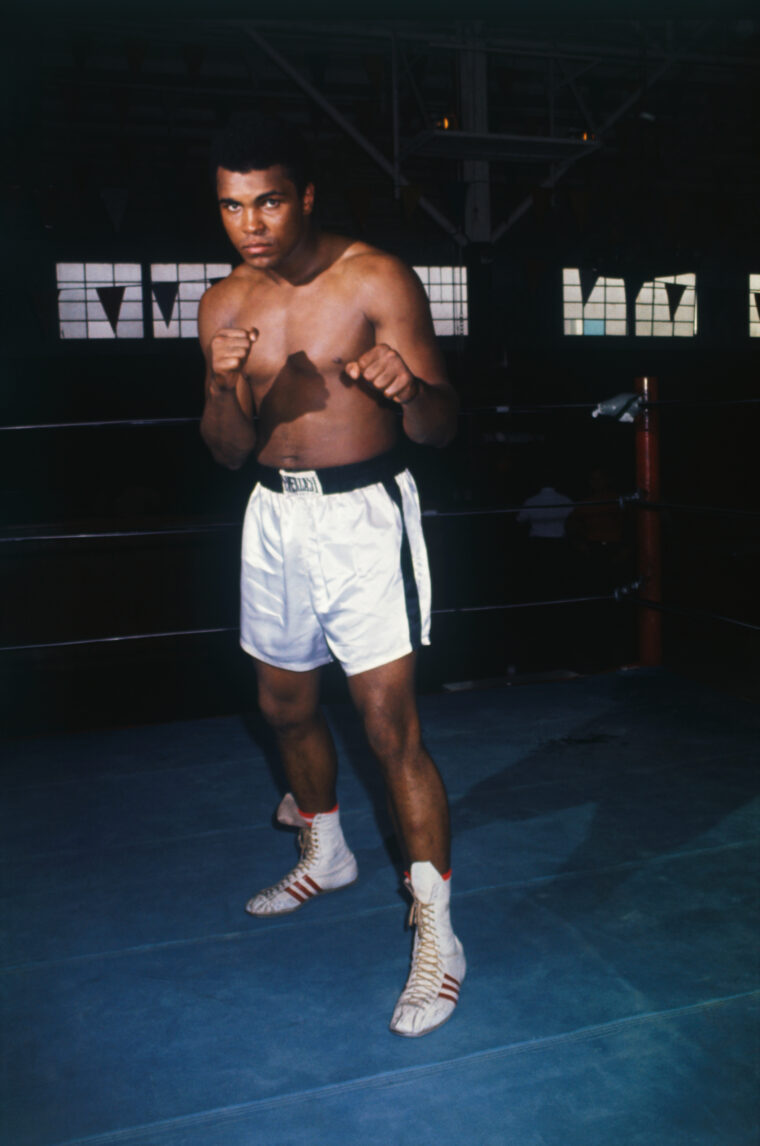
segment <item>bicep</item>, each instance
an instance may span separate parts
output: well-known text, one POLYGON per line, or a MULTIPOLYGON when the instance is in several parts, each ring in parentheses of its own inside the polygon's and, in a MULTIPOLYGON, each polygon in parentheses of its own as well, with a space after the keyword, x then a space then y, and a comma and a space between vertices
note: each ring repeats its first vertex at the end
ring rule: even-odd
POLYGON ((209 288, 200 299, 197 315, 198 335, 206 363, 206 373, 208 382, 211 369, 211 341, 215 333, 225 325, 220 307, 212 294, 213 288, 209 288))
POLYGON ((396 272, 388 277, 387 283, 381 283, 373 293, 368 316, 374 327, 376 342, 387 344, 399 353, 413 374, 432 385, 448 386, 448 381, 444 359, 436 338, 428 300, 422 285, 413 273, 404 268, 403 272, 396 272))
POLYGON ((220 328, 212 315, 213 307, 207 300, 208 292, 200 300, 197 317, 199 340, 204 357, 205 365, 204 388, 204 394, 208 395, 210 385, 213 379, 211 352, 211 340, 216 330, 220 328))

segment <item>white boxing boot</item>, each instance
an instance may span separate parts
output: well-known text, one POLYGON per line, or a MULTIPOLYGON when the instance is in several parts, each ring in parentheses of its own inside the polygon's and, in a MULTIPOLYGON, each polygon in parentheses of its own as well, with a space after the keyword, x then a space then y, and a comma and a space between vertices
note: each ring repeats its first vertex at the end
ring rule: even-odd
POLYGON ((300 862, 278 883, 261 891, 246 904, 246 911, 259 917, 287 913, 296 910, 312 897, 347 886, 356 881, 358 869, 354 855, 348 848, 341 829, 338 810, 316 815, 309 821, 299 814, 293 798, 289 793, 281 803, 277 815, 278 821, 300 827, 298 840, 301 853, 300 862))
POLYGON ((461 985, 466 973, 466 963, 462 945, 453 932, 450 919, 450 885, 429 862, 416 862, 411 865, 411 873, 407 885, 414 898, 410 921, 416 925, 410 973, 405 987, 395 1007, 390 1025, 391 1032, 407 1037, 422 1036, 437 1028, 450 1018, 457 1004, 461 985))

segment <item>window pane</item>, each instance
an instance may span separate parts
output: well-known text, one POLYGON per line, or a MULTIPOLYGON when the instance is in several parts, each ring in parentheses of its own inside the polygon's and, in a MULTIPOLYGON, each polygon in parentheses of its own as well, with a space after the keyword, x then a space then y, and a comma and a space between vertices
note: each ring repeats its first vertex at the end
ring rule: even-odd
POLYGON ((641 286, 636 302, 636 335, 666 337, 693 337, 697 330, 696 276, 693 272, 676 276, 661 276, 641 286), (668 291, 668 283, 682 289, 668 291))
POLYGON ((600 336, 613 334, 618 335, 627 334, 627 314, 624 279, 597 275, 595 271, 590 271, 588 280, 585 284, 585 290, 591 288, 584 302, 583 293, 584 285, 582 281, 580 268, 563 268, 563 308, 564 330, 566 334, 600 336))
POLYGON ((413 269, 422 283, 431 305, 431 313, 436 334, 445 337, 466 334, 468 330, 467 305, 466 268, 451 266, 442 267, 416 266, 413 269))
POLYGON ((102 338, 142 337, 142 272, 140 263, 57 263, 56 268, 58 291, 59 328, 60 338, 102 338), (78 310, 72 311, 72 304, 81 304, 78 310), (83 321, 71 322, 74 317, 83 321))
POLYGON ((760 337, 760 274, 749 274, 749 336, 753 338, 760 337))
POLYGON ((213 281, 228 276, 232 270, 231 264, 177 263, 150 264, 151 281, 159 286, 153 290, 153 324, 155 337, 170 338, 197 338, 197 312, 200 299, 213 281), (170 321, 165 322, 164 313, 170 321))

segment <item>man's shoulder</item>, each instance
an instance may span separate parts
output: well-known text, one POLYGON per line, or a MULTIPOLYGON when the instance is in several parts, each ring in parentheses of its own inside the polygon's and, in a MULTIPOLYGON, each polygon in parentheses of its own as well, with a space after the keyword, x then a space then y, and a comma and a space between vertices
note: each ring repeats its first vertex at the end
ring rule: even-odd
POLYGON ((242 264, 233 269, 229 275, 210 286, 201 297, 198 312, 199 332, 202 342, 214 331, 226 326, 236 325, 238 316, 245 307, 247 301, 255 289, 258 272, 242 264))
POLYGON ((243 263, 237 266, 225 277, 212 284, 205 292, 204 298, 216 301, 246 293, 255 285, 257 278, 262 278, 261 273, 243 263))
POLYGON ((350 242, 332 267, 344 287, 358 301, 369 303, 373 300, 392 297, 402 304, 414 308, 419 296, 425 294, 420 281, 409 266, 396 256, 363 242, 350 242))
POLYGON ((406 277, 413 275, 411 269, 398 257, 366 243, 357 241, 351 241, 336 264, 348 274, 359 276, 371 275, 376 276, 400 275, 406 277))
POLYGON ((232 270, 230 274, 210 286, 204 293, 201 300, 203 309, 210 312, 223 311, 240 304, 256 287, 258 279, 264 279, 260 272, 241 264, 232 270))

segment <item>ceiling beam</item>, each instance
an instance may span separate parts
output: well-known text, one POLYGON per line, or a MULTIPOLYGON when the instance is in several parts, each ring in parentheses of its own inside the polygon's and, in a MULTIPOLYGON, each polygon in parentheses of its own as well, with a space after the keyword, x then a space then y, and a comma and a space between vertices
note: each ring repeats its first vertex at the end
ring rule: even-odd
MULTIPOLYGON (((636 90, 615 109, 599 127, 596 133, 598 140, 602 140, 611 127, 621 119, 640 99, 644 92, 660 80, 664 74, 674 66, 710 25, 710 21, 704 21, 681 51, 675 52, 653 69, 636 90)), ((550 174, 539 184, 542 189, 552 189, 573 165, 592 152, 592 148, 587 151, 581 151, 558 165, 552 167, 550 174)), ((533 195, 529 195, 514 209, 508 218, 499 225, 493 233, 491 241, 495 243, 523 217, 533 204, 533 195)))
MULTIPOLYGON (((409 181, 395 165, 381 152, 307 79, 261 36, 260 31, 249 22, 245 21, 239 24, 255 45, 295 83, 348 135, 367 153, 382 170, 401 186, 409 186, 409 181)), ((459 246, 467 246, 468 239, 426 196, 421 196, 417 203, 459 246)))

